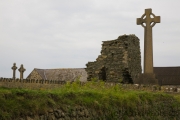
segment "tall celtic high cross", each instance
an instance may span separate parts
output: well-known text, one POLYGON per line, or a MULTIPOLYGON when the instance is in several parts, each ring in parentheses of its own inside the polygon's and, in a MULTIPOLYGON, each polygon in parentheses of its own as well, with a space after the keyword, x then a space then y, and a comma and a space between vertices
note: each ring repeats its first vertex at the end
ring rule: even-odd
POLYGON ((14 63, 11 69, 13 70, 13 79, 17 78, 16 77, 16 75, 15 75, 17 67, 16 68, 16 63, 14 63))
POLYGON ((144 72, 145 74, 148 73, 152 74, 153 72, 153 49, 152 34, 152 28, 156 23, 160 23, 160 16, 156 16, 152 13, 152 9, 145 9, 145 13, 140 17, 142 18, 137 18, 137 25, 142 25, 140 26, 144 27, 144 72))
POLYGON ((18 69, 20 73, 20 79, 23 79, 23 74, 26 69, 25 70, 22 63, 19 69, 18 69))

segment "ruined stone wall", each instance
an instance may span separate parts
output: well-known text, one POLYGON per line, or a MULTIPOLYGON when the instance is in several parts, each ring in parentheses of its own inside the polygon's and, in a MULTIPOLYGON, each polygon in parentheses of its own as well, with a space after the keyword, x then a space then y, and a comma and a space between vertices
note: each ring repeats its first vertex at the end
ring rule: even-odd
POLYGON ((138 37, 137 37, 134 35, 121 35, 123 36, 119 36, 117 39, 109 41, 103 41, 101 53, 96 60, 97 61, 91 62, 89 62, 85 65, 87 66, 86 70, 88 75, 88 78, 86 79, 91 80, 92 78, 96 78, 109 82, 120 82, 120 81, 124 83, 133 83, 133 79, 135 79, 136 78, 138 74, 140 74, 142 70, 141 67, 141 58, 139 41, 138 37))

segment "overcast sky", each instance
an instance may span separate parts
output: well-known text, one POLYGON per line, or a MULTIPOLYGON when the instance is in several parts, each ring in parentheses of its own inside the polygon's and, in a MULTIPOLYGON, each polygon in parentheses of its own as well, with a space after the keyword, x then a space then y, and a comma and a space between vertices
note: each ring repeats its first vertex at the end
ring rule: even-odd
MULTIPOLYGON (((50 69, 51 68, 84 68, 86 63, 89 61, 95 61, 100 54, 102 41, 111 40, 115 39, 119 36, 125 34, 135 34, 140 40, 141 54, 143 59, 144 30, 142 26, 136 24, 136 18, 139 18, 144 13, 144 9, 151 8, 153 13, 157 16, 161 16, 161 23, 157 23, 153 28, 153 34, 154 66, 180 66, 180 0, 0 0, 0 77, 12 77, 12 72, 11 68, 14 62, 16 62, 18 69, 22 63, 26 70, 24 74, 25 78, 34 68, 50 69)), ((17 78, 19 78, 19 72, 16 71, 17 78)))

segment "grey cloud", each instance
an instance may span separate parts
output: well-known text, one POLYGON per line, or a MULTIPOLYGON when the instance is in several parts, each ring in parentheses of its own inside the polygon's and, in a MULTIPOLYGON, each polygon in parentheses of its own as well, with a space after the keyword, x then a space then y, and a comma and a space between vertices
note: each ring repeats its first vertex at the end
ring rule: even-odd
POLYGON ((0 52, 1 56, 0 63, 0 77, 11 77, 12 73, 11 67, 13 62, 17 62, 17 65, 23 64, 27 70, 25 73, 25 77, 31 72, 33 68, 44 68, 77 67, 85 67, 85 64, 89 61, 94 61, 100 53, 102 41, 116 39, 119 35, 126 34, 134 34, 139 37, 141 46, 141 53, 143 59, 143 40, 144 38, 143 33, 144 31, 142 27, 136 25, 136 18, 140 17, 144 13, 144 9, 148 8, 152 8, 154 14, 161 17, 161 23, 157 24, 153 29, 154 57, 154 66, 169 66, 174 65, 178 66, 180 57, 178 56, 180 51, 179 44, 179 34, 180 30, 178 26, 180 26, 180 18, 177 11, 180 11, 179 5, 180 3, 178 0, 169 1, 159 0, 143 1, 145 0, 111 0, 113 1, 105 0, 78 0, 74 1, 66 0, 54 0, 53 2, 49 0, 33 0, 29 1, 17 0, 12 1, 10 0, 5 1, 0 1, 0 52))

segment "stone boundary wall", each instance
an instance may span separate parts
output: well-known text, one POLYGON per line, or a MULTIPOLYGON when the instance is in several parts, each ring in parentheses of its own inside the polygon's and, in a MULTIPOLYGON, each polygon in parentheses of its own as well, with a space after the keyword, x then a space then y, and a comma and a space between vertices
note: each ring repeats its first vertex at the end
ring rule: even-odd
POLYGON ((105 83, 105 85, 112 86, 119 85, 124 89, 135 90, 139 90, 146 91, 144 90, 151 91, 157 91, 168 92, 173 93, 171 92, 176 93, 180 93, 180 85, 166 85, 162 86, 156 85, 146 85, 140 84, 142 85, 138 84, 128 84, 114 83, 107 83, 109 82, 105 83))
POLYGON ((41 79, 43 80, 27 79, 20 79, 4 78, 0 78, 0 86, 10 88, 21 88, 36 89, 49 89, 56 88, 60 87, 66 83, 66 81, 49 80, 45 80, 41 79))
MULTIPOLYGON (((25 79, 21 79, 3 78, 1 76, 0 81, 0 87, 15 88, 19 88, 36 89, 51 89, 58 88, 62 86, 67 83, 67 81, 49 80, 43 80, 25 79)), ((180 85, 166 85, 162 86, 152 85, 148 85, 130 84, 124 84, 113 82, 106 82, 105 85, 108 86, 113 86, 117 85, 120 86, 125 89, 134 90, 141 90, 156 91, 171 92, 176 93, 180 93, 180 85)), ((87 82, 80 82, 81 85, 83 85, 87 82)), ((70 81, 71 83, 73 82, 71 81, 70 81)))

